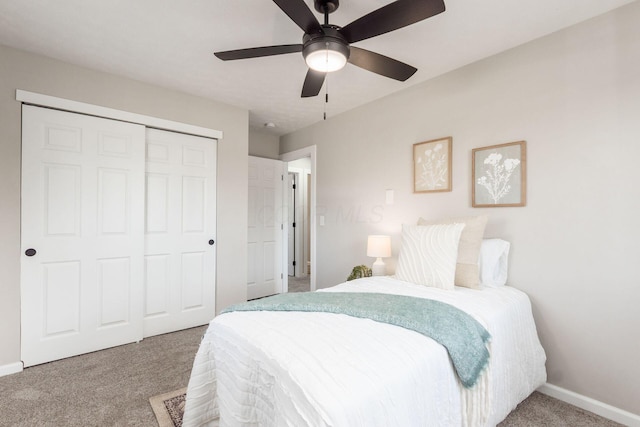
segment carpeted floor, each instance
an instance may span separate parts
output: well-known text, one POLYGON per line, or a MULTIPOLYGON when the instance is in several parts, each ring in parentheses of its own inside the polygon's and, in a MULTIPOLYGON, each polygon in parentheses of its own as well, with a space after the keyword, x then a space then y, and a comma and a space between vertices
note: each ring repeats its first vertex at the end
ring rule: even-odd
MULTIPOLYGON (((158 426, 149 401, 150 397, 176 390, 187 385, 194 356, 206 327, 199 327, 169 334, 148 338, 137 344, 131 344, 28 368, 21 373, 0 377, 0 426, 22 427, 55 426, 158 426)), ((539 393, 534 393, 501 423, 499 427, 537 427, 541 426, 578 427, 613 427, 617 424, 539 393)))
POLYGON ((497 426, 502 427, 546 427, 623 427, 622 425, 548 396, 535 391, 531 396, 524 401, 502 422, 497 426))
POLYGON ((0 426, 23 427, 50 426, 54 427, 93 426, 158 426, 149 402, 151 396, 178 389, 187 385, 193 361, 205 327, 200 327, 174 333, 147 338, 139 343, 130 344, 28 368, 21 373, 0 377, 0 426))
POLYGON ((288 292, 308 292, 310 289, 310 276, 309 275, 302 277, 288 276, 288 292))

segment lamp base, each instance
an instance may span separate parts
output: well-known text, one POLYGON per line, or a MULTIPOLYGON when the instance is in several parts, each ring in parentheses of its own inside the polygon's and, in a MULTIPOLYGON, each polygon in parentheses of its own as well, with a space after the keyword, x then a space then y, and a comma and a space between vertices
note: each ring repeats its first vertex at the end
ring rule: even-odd
POLYGON ((378 257, 372 266, 372 276, 382 276, 386 275, 386 266, 383 261, 382 258, 378 257))

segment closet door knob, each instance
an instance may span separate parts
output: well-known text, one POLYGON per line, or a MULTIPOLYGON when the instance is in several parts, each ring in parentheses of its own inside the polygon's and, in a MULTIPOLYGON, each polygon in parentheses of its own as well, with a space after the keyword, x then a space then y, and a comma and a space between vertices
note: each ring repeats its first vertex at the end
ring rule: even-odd
POLYGON ((212 239, 211 238, 208 242, 209 245, 214 245, 215 241, 212 239))
POLYGON ((25 255, 30 257, 34 256, 37 252, 35 249, 31 248, 30 248, 25 251, 25 255))

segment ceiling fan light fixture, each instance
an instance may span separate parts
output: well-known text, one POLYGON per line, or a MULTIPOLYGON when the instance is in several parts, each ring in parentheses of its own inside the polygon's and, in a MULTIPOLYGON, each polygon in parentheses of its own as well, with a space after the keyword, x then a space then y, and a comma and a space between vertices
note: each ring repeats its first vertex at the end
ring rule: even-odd
POLYGON ((444 0, 399 0, 393 1, 369 13, 342 27, 329 23, 329 15, 339 8, 339 0, 314 0, 314 9, 324 15, 324 24, 320 23, 307 4, 311 0, 272 0, 303 32, 302 44, 288 44, 240 49, 218 52, 214 52, 215 56, 224 61, 263 57, 301 52, 308 67, 301 94, 302 98, 317 96, 325 82, 327 73, 339 70, 348 62, 358 67, 398 81, 406 81, 418 70, 414 67, 386 56, 350 45, 354 43, 394 31, 434 16, 445 11, 444 0))
POLYGON ((349 47, 345 44, 335 41, 321 41, 304 46, 303 54, 305 61, 309 68, 321 72, 331 72, 340 70, 346 65, 349 55, 349 47))

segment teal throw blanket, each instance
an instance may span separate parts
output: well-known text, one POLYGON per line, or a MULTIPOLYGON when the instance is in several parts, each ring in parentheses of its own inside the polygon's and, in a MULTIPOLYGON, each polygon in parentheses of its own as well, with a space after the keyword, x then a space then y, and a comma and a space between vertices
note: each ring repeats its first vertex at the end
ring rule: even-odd
POLYGON ((391 324, 415 331, 433 339, 446 348, 462 384, 468 388, 474 386, 482 370, 487 366, 489 359, 489 352, 486 345, 490 339, 490 333, 470 315, 448 304, 433 300, 400 295, 373 293, 312 292, 285 293, 228 307, 222 313, 238 311, 277 311, 322 312, 348 315, 354 317, 370 319, 379 322, 391 324))

